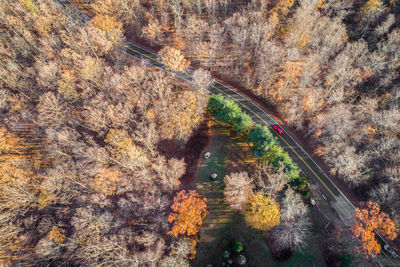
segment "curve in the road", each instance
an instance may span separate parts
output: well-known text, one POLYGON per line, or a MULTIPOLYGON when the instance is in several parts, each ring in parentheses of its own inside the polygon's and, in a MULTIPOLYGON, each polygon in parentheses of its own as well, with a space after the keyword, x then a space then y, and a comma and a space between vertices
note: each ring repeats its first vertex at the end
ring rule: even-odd
MULTIPOLYGON (((210 87, 210 91, 215 94, 221 93, 237 102, 240 106, 244 107, 247 111, 246 113, 251 113, 252 117, 256 116, 263 124, 268 126, 272 129, 272 125, 280 125, 270 117, 270 116, 260 109, 260 110, 272 120, 272 124, 268 122, 264 119, 255 111, 249 107, 244 103, 231 94, 229 94, 215 86, 216 84, 224 87, 228 89, 243 98, 245 98, 237 92, 217 82, 213 82, 215 83, 210 87), (211 89, 217 90, 216 92, 211 89)), ((277 136, 288 146, 293 153, 297 156, 319 181, 328 191, 332 197, 340 203, 341 203, 337 197, 322 179, 316 173, 296 150, 280 135, 274 134, 277 136)), ((161 69, 165 70, 161 61, 160 61, 155 57, 150 57, 150 56, 132 48, 128 46, 122 46, 131 51, 147 58, 157 63, 161 69)), ((349 210, 342 204, 340 204, 349 216, 353 216, 352 215, 349 210)), ((311 157, 302 149, 305 154, 311 159, 311 157)), ((354 207, 349 200, 349 202, 354 210, 354 207)), ((297 146, 301 148, 301 146, 297 144, 297 146)), ((280 126, 283 130, 285 129, 280 126)), ((145 51, 148 53, 150 51, 145 51)), ((184 79, 189 81, 189 79, 184 79)), ((288 133, 285 131, 286 135, 288 133)), ((342 192, 338 190, 340 193, 342 192)))
MULTIPOLYGON (((322 185, 323 189, 327 195, 332 206, 337 212, 339 216, 346 225, 350 224, 353 218, 354 206, 325 173, 304 150, 286 131, 284 136, 279 135, 272 131, 275 135, 279 137, 283 148, 291 155, 292 159, 297 163, 302 171, 307 177, 312 179, 316 183, 322 185)), ((212 94, 221 93, 237 102, 242 107, 244 111, 250 115, 255 122, 266 125, 270 127, 275 124, 278 125, 267 113, 254 103, 234 90, 214 80, 214 84, 208 89, 212 94)), ((124 40, 118 48, 120 50, 141 60, 146 59, 150 60, 148 63, 165 71, 172 72, 167 70, 159 59, 158 55, 143 48, 124 40)), ((74 19, 80 19, 82 25, 91 19, 84 13, 67 0, 53 0, 65 7, 64 11, 74 19), (68 14, 70 11, 74 14, 68 14)), ((191 82, 191 75, 194 71, 190 68, 187 73, 171 72, 182 79, 191 82)), ((378 233, 377 235, 381 242, 379 243, 388 244, 378 233)), ((393 261, 382 248, 382 251, 389 259, 393 264, 393 261)))

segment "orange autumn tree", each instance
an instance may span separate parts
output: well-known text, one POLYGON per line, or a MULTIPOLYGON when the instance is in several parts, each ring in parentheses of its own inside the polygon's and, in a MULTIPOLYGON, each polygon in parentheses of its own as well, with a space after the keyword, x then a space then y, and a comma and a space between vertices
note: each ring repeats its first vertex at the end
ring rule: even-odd
POLYGON ((397 230, 393 222, 386 213, 380 211, 379 205, 370 201, 367 204, 367 209, 361 209, 356 208, 355 220, 352 226, 353 238, 360 238, 361 244, 357 249, 358 253, 363 254, 368 258, 375 258, 378 253, 380 252, 381 248, 380 244, 378 244, 375 238, 375 234, 373 230, 385 236, 391 240, 395 239, 397 236, 397 230))
POLYGON ((191 236, 196 234, 200 230, 207 213, 206 199, 200 195, 194 190, 187 192, 185 190, 181 190, 174 199, 174 203, 171 205, 172 212, 169 216, 168 221, 173 224, 172 229, 169 233, 170 235, 177 236, 181 234, 187 234, 187 236, 191 236))

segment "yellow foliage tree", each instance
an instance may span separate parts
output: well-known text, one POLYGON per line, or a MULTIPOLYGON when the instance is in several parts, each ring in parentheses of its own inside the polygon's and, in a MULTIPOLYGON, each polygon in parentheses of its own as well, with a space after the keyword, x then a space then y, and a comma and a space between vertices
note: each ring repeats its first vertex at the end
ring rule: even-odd
POLYGON ((286 16, 289 13, 290 9, 293 5, 295 1, 293 0, 280 0, 277 4, 275 8, 277 13, 282 14, 286 16))
POLYGON ((90 23, 95 27, 101 30, 105 36, 108 40, 114 43, 119 43, 122 39, 122 23, 117 21, 116 19, 110 16, 101 14, 96 16, 92 19, 90 23))
POLYGON ((81 62, 79 73, 81 77, 82 78, 86 80, 92 81, 97 87, 100 87, 102 83, 102 79, 103 71, 104 68, 103 63, 101 59, 88 56, 81 62))
POLYGON ((0 183, 12 183, 16 180, 21 180, 25 181, 30 182, 32 177, 33 173, 30 172, 23 169, 18 166, 18 162, 9 160, 8 161, 2 162, 0 164, 0 183))
POLYGON ((174 48, 175 48, 179 50, 183 50, 185 48, 185 44, 182 38, 177 36, 175 32, 173 35, 173 44, 174 48))
POLYGON ((382 11, 384 10, 384 5, 382 1, 380 0, 369 0, 361 9, 362 13, 368 14, 371 13, 382 11))
POLYGON ((39 16, 35 21, 34 27, 39 36, 44 36, 48 34, 52 29, 52 20, 54 20, 54 18, 47 16, 41 15, 43 16, 39 16))
POLYGON ((197 110, 201 109, 201 105, 199 102, 195 92, 191 91, 185 91, 182 93, 177 93, 176 96, 175 101, 171 103, 170 113, 166 114, 165 118, 163 118, 163 124, 160 126, 164 134, 165 138, 176 138, 185 141, 189 139, 192 132, 195 127, 200 123, 202 114, 197 110))
POLYGON ((64 242, 66 238, 65 235, 65 230, 56 226, 53 226, 52 230, 48 233, 49 238, 55 242, 60 244, 64 242))
POLYGON ((188 67, 190 63, 185 59, 180 50, 177 49, 172 47, 167 46, 162 49, 159 53, 162 59, 162 63, 164 64, 166 68, 173 71, 184 72, 185 72, 188 67))
POLYGON ((111 145, 115 148, 118 153, 117 153, 119 156, 124 155, 128 156, 130 159, 134 159, 139 162, 145 163, 148 162, 148 159, 140 147, 136 146, 130 137, 127 131, 125 130, 114 129, 110 129, 106 136, 105 142, 111 145))
POLYGON ((293 0, 281 0, 277 2, 276 6, 269 11, 270 15, 268 20, 275 28, 279 28, 280 26, 279 22, 285 17, 287 16, 289 12, 295 1, 293 0))
POLYGON ((317 8, 321 8, 325 7, 325 4, 326 0, 319 0, 316 6, 317 8))
POLYGON ((249 197, 248 200, 245 211, 245 215, 246 221, 249 225, 257 229, 262 230, 269 230, 280 223, 280 213, 281 213, 280 209, 279 204, 269 197, 264 196, 263 192, 259 192, 254 195, 249 197))
POLYGON ((32 12, 32 13, 37 14, 38 14, 38 12, 35 7, 31 0, 22 0, 20 1, 24 4, 25 8, 26 8, 32 12))
POLYGON ((38 204, 41 206, 45 207, 51 205, 51 204, 56 202, 57 198, 56 197, 53 193, 49 192, 46 190, 41 190, 41 191, 37 199, 38 204))

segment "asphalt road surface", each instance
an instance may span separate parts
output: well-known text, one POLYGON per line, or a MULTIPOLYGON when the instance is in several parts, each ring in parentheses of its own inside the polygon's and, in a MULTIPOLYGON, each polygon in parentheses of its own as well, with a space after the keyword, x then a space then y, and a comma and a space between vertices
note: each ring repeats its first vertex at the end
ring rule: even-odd
MULTIPOLYGON (((339 217, 347 226, 351 225, 354 215, 354 206, 304 150, 280 125, 279 127, 285 132, 281 135, 277 134, 272 128, 273 125, 279 125, 275 120, 253 102, 236 91, 218 82, 215 81, 209 89, 212 94, 221 94, 237 102, 243 111, 247 113, 253 120, 256 123, 270 127, 271 131, 276 135, 281 145, 285 150, 297 164, 309 182, 316 185, 322 196, 336 212, 339 217)), ((124 40, 118 47, 118 49, 140 60, 144 63, 154 66, 166 71, 173 73, 178 77, 190 82, 193 70, 189 69, 186 73, 180 73, 166 70, 158 55, 141 47, 124 40)), ((67 0, 54 0, 61 5, 73 21, 76 21, 81 24, 85 23, 91 19, 88 16, 74 6, 67 0)), ((381 255, 378 264, 382 266, 400 266, 400 261, 393 259, 383 250, 383 245, 387 243, 381 236, 377 235, 378 242, 382 245, 382 251, 385 255, 381 255)))

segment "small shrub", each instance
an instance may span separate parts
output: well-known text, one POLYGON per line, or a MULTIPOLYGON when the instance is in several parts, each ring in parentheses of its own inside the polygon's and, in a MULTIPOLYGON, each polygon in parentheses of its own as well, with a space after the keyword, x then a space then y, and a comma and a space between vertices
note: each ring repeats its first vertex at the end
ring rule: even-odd
POLYGON ((228 250, 224 250, 222 254, 222 258, 224 259, 228 259, 230 256, 230 252, 228 250))
POLYGON ((240 255, 237 257, 237 261, 239 265, 245 265, 247 261, 245 256, 244 255, 240 255))
POLYGON ((289 183, 292 187, 299 187, 307 185, 307 180, 305 178, 301 177, 294 177, 296 178, 292 178, 289 183))
POLYGON ((307 189, 300 189, 295 191, 298 192, 300 194, 305 198, 309 198, 311 194, 309 190, 307 189))
POLYGON ((231 248, 233 248, 231 249, 238 253, 242 251, 243 251, 243 246, 242 242, 238 241, 236 241, 232 244, 231 248))

